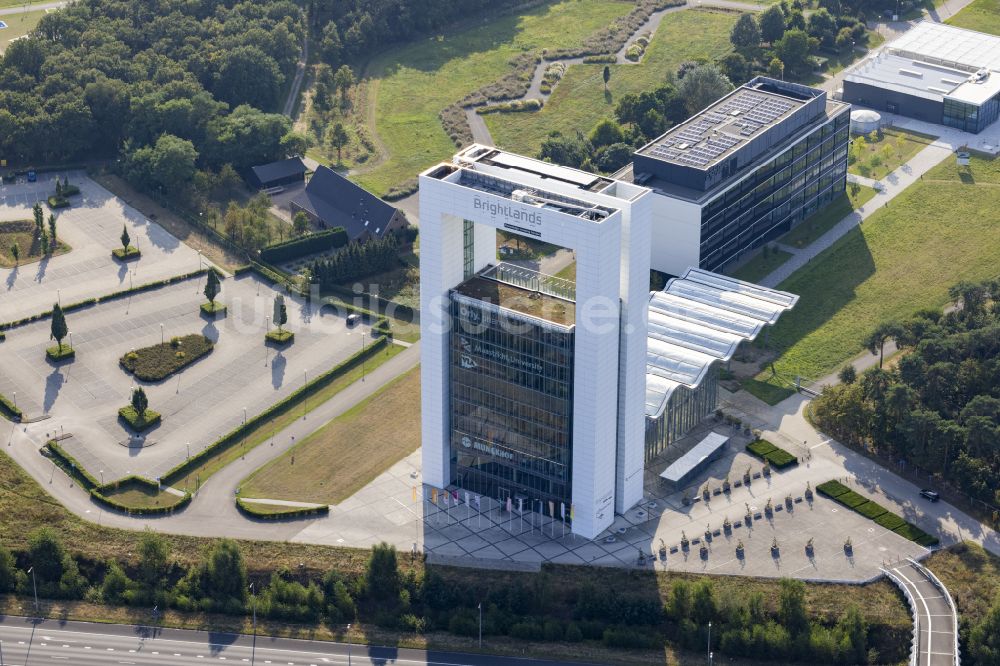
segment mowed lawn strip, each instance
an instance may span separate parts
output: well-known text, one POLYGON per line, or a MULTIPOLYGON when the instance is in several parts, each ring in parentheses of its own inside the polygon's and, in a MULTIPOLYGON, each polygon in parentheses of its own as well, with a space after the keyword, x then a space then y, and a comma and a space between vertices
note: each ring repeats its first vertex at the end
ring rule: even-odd
POLYGON ((750 282, 757 282, 765 277, 789 260, 793 255, 783 250, 768 250, 767 254, 760 252, 744 264, 730 273, 734 278, 750 282))
MULTIPOLYGON (((199 483, 204 484, 211 475, 231 463, 237 460, 246 452, 268 440, 290 424, 303 416, 303 408, 299 400, 295 406, 278 417, 262 425, 247 435, 244 446, 231 446, 206 459, 203 464, 191 469, 183 476, 171 481, 174 488, 195 491, 199 483)), ((317 393, 308 398, 305 407, 306 414, 315 409, 352 383, 362 378, 363 371, 369 373, 404 350, 400 345, 391 344, 386 346, 386 352, 377 354, 366 361, 363 368, 359 365, 345 373, 317 393)))
POLYGON ((958 13, 946 20, 948 24, 977 31, 1000 35, 1000 0, 976 0, 958 13))
POLYGON ((183 497, 163 491, 159 491, 141 484, 125 484, 121 488, 102 490, 101 494, 108 498, 130 507, 137 508, 158 508, 175 506, 183 502, 183 497))
POLYGON ((826 233, 847 216, 868 202, 876 195, 876 191, 871 187, 848 183, 846 193, 830 202, 827 206, 815 213, 776 241, 781 244, 800 249, 808 246, 826 233))
POLYGON ((418 448, 420 443, 420 369, 414 369, 391 383, 298 444, 283 455, 260 468, 241 484, 241 495, 250 498, 289 500, 334 505, 351 496, 392 465, 418 448))
POLYGON ((683 61, 704 59, 710 61, 727 53, 732 49, 729 39, 730 32, 739 14, 735 12, 720 12, 690 9, 666 15, 657 29, 642 61, 636 65, 609 65, 611 75, 606 96, 602 76, 605 64, 577 64, 570 66, 541 111, 489 115, 484 118, 497 146, 522 154, 536 156, 544 139, 554 130, 568 136, 577 131, 587 134, 601 119, 612 116, 616 104, 625 94, 649 91, 666 82, 667 75, 676 71, 683 61))
MULTIPOLYGON (((35 236, 35 225, 33 220, 13 220, 9 221, 0 221, 0 267, 10 268, 39 261, 42 257, 41 241, 35 236), (19 249, 19 260, 15 261, 12 251, 12 246, 16 243, 19 249)), ((47 256, 56 256, 71 251, 70 246, 60 240, 57 234, 57 248, 47 256)), ((48 234, 48 225, 46 221, 45 228, 48 234)))
MULTIPOLYGON (((795 308, 783 316, 770 332, 770 345, 780 353, 774 364, 778 377, 773 379, 769 369, 756 376, 759 383, 785 388, 798 376, 809 379, 820 378, 863 350, 863 339, 882 321, 907 318, 920 308, 941 308, 949 301, 948 288, 963 280, 978 281, 998 275, 1000 267, 1000 162, 973 158, 970 172, 959 173, 953 159, 947 159, 913 185, 778 286, 801 297, 795 308)), ((744 382, 745 388, 763 399, 772 396, 756 383, 744 382)))
POLYGON ((422 39, 376 56, 363 74, 371 80, 370 95, 374 118, 374 132, 389 154, 387 160, 367 171, 363 169, 356 180, 368 189, 380 195, 440 160, 450 157, 457 149, 444 129, 438 116, 443 109, 483 86, 494 82, 511 70, 510 59, 523 52, 579 46, 585 38, 633 8, 631 3, 608 0, 565 0, 516 13, 484 18, 478 25, 422 39))

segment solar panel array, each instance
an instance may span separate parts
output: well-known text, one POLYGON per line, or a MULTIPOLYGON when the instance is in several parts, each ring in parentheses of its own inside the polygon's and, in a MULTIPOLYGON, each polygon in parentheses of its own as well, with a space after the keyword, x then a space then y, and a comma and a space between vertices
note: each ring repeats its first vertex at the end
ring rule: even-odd
POLYGON ((679 164, 703 168, 728 151, 773 123, 795 107, 795 103, 776 97, 744 90, 734 95, 724 103, 699 115, 673 132, 668 133, 663 139, 648 149, 647 155, 679 164))

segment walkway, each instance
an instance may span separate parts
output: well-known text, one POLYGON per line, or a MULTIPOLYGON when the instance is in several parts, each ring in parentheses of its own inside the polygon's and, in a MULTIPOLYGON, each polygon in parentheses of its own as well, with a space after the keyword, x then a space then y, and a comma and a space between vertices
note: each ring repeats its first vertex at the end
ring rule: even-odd
POLYGON ((7 15, 14 15, 23 13, 27 11, 34 11, 58 9, 63 7, 68 4, 66 0, 61 0, 57 2, 48 2, 24 5, 24 4, 6 8, 0 8, 0 16, 7 15))
POLYGON ((295 106, 299 96, 305 73, 309 57, 309 40, 308 36, 309 30, 307 29, 304 35, 301 54, 296 66, 296 72, 285 103, 282 111, 283 115, 291 118, 295 106))
POLYGON ((911 650, 910 665, 915 666, 958 666, 960 662, 957 631, 958 623, 958 614, 951 597, 944 585, 927 568, 912 560, 908 560, 884 571, 887 575, 904 593, 914 618, 914 640, 911 650))

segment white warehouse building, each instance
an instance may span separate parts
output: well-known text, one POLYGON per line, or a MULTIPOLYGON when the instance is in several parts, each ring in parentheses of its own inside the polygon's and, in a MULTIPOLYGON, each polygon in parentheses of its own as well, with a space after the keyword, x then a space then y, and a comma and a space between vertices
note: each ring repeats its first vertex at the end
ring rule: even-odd
POLYGON ((422 461, 424 483, 432 488, 465 490, 548 515, 568 518, 574 533, 593 539, 612 524, 614 517, 642 501, 645 466, 668 444, 715 409, 716 362, 729 359, 741 340, 750 339, 795 303, 796 297, 691 267, 659 292, 649 292, 650 250, 655 194, 648 188, 475 144, 420 175, 421 269, 422 461), (497 260, 497 230, 574 250, 576 263, 575 282, 497 260))

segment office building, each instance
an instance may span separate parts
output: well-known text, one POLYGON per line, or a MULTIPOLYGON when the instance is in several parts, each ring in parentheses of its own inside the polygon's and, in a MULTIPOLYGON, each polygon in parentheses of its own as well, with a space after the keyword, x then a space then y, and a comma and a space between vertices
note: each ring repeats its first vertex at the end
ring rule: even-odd
POLYGON ((845 76, 842 95, 844 101, 929 122, 948 126, 972 133, 979 133, 997 120, 1000 113, 1000 37, 924 20, 852 68, 845 76))
POLYGON ((632 163, 613 176, 649 188, 654 192, 650 267, 673 276, 692 266, 717 271, 726 269, 758 247, 791 229, 845 191, 849 134, 850 106, 827 98, 825 91, 758 76, 635 152, 632 163))
POLYGON ((459 488, 560 519, 572 513, 571 530, 592 539, 642 499, 645 461, 716 407, 711 363, 729 358, 739 340, 751 338, 795 298, 693 268, 651 297, 649 291, 649 241, 654 218, 653 193, 647 188, 507 153, 494 148, 474 145, 420 175, 421 264, 422 465, 424 484, 437 489, 459 488), (575 282, 497 260, 497 230, 574 250, 576 265, 575 282), (695 392, 706 385, 694 404, 670 397, 695 392), (670 424, 670 436, 649 435, 662 421, 670 424))

